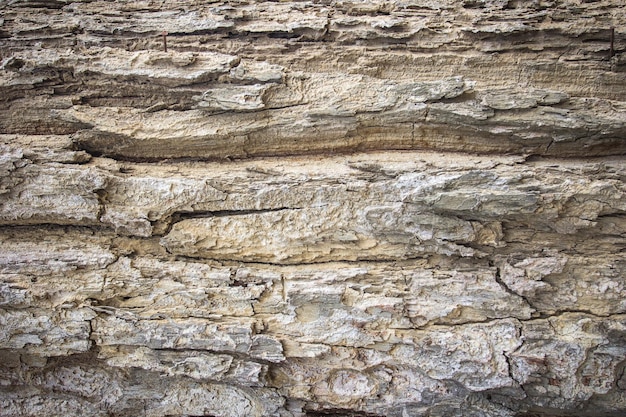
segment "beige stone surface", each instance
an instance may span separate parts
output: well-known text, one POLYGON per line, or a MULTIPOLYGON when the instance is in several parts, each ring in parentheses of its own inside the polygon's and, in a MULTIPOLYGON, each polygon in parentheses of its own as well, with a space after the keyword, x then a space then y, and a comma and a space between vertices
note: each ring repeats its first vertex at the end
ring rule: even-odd
POLYGON ((626 68, 626 6, 617 0, 514 1, 510 0, 418 1, 113 1, 30 0, 0 2, 0 415, 5 416, 221 416, 499 417, 620 416, 626 412, 626 68))

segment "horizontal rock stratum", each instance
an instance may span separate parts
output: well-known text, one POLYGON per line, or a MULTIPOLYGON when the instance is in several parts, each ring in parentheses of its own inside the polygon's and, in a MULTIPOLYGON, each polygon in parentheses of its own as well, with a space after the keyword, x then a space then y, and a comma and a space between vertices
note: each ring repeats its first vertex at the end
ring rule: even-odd
POLYGON ((512 0, 197 2, 26 0, 0 3, 0 416, 427 417, 575 417, 622 416, 626 408, 626 5, 617 0, 516 1, 512 0))

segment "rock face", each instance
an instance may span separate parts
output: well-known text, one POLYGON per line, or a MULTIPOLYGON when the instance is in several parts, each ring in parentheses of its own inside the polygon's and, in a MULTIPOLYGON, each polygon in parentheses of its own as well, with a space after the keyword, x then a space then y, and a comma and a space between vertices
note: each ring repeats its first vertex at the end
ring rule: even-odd
POLYGON ((622 0, 517 1, 513 0, 210 2, 24 0, 0 2, 0 413, 4 416, 392 416, 617 416, 626 413, 626 6, 622 0))

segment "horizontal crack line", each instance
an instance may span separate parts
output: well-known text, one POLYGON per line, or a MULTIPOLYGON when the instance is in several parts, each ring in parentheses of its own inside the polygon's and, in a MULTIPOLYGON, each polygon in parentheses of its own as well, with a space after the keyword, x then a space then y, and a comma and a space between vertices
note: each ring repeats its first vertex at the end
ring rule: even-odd
POLYGON ((276 207, 278 208, 257 209, 235 210, 225 210, 203 211, 199 211, 185 212, 181 211, 173 213, 172 218, 174 223, 184 220, 198 218, 213 218, 249 215, 252 214, 260 214, 292 210, 300 210, 303 208, 297 207, 276 207))

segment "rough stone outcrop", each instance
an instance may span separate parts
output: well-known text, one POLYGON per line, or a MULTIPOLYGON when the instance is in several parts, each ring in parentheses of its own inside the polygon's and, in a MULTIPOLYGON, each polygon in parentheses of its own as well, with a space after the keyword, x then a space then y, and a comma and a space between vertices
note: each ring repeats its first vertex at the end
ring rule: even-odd
POLYGON ((212 2, 0 0, 0 414, 4 416, 392 416, 619 416, 626 410, 626 8, 620 0, 517 1, 513 0, 212 2))

